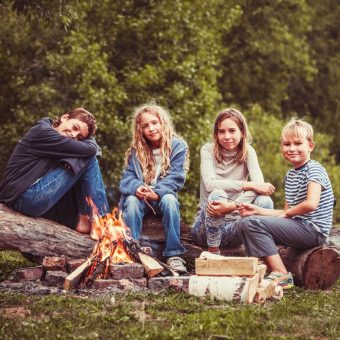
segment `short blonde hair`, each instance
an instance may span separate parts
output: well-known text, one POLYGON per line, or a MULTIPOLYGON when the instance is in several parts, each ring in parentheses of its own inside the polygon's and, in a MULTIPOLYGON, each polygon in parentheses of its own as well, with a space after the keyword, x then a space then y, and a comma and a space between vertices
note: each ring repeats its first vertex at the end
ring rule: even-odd
POLYGON ((304 139, 310 142, 313 142, 313 127, 308 123, 302 119, 301 119, 294 117, 290 119, 290 120, 283 129, 281 135, 281 143, 285 140, 287 139, 296 138, 296 137, 302 140, 304 139))

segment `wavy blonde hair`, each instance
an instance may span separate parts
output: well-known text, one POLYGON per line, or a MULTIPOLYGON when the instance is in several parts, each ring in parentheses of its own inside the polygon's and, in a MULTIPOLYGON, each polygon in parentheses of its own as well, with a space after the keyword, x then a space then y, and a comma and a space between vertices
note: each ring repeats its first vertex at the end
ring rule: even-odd
POLYGON ((218 141, 218 133, 219 127, 223 120, 230 118, 236 123, 240 130, 242 134, 242 136, 237 153, 235 157, 235 161, 239 163, 245 162, 247 157, 248 151, 248 144, 251 144, 252 140, 252 137, 248 128, 246 120, 242 113, 238 110, 234 108, 227 108, 220 111, 215 120, 213 132, 214 150, 214 156, 217 162, 218 163, 222 163, 224 159, 223 152, 222 148, 218 141))
POLYGON ((145 113, 150 113, 159 119, 161 127, 161 132, 160 130, 161 138, 160 150, 161 160, 161 168, 160 177, 166 176, 170 168, 170 155, 172 150, 171 147, 172 138, 174 134, 174 128, 168 112, 162 107, 153 102, 149 102, 136 108, 134 112, 132 128, 132 136, 133 136, 131 145, 127 151, 125 161, 126 165, 133 149, 136 151, 136 155, 141 165, 144 180, 145 184, 149 185, 155 176, 155 168, 154 170, 155 161, 150 144, 144 136, 142 130, 141 123, 142 115, 145 113))

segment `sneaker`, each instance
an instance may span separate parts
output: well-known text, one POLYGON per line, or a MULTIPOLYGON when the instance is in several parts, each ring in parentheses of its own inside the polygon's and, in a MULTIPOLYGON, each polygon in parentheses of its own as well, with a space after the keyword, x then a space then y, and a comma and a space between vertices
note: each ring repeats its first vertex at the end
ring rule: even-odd
POLYGON ((185 274, 186 272, 187 274, 187 270, 184 264, 186 263, 183 259, 177 256, 173 256, 175 257, 169 257, 166 262, 171 268, 173 270, 179 273, 185 274))
POLYGON ((289 272, 288 274, 284 274, 280 272, 276 271, 274 271, 264 278, 267 280, 271 280, 276 282, 278 286, 280 286, 284 289, 289 289, 294 287, 294 283, 292 274, 289 272))

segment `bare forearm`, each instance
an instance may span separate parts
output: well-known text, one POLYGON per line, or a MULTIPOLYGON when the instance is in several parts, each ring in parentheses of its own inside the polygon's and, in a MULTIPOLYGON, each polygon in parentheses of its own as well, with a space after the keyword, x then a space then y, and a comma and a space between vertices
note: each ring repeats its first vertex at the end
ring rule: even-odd
POLYGON ((244 182, 243 182, 242 186, 242 190, 244 191, 248 191, 252 190, 255 191, 255 183, 257 182, 246 181, 244 182))
POLYGON ((256 215, 266 216, 270 216, 277 217, 285 213, 285 211, 284 210, 272 209, 268 209, 259 207, 258 206, 256 215))
POLYGON ((287 209, 285 212, 286 216, 288 217, 292 217, 298 215, 302 215, 307 214, 313 211, 317 208, 314 203, 307 200, 306 200, 295 206, 287 209))

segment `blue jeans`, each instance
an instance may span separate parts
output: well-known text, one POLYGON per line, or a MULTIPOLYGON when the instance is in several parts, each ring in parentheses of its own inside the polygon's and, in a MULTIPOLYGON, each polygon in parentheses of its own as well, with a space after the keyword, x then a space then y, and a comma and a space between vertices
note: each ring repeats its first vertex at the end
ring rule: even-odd
POLYGON ((97 207, 99 216, 104 216, 109 210, 108 204, 103 181, 97 159, 93 157, 82 171, 76 175, 71 174, 69 171, 61 167, 57 167, 41 178, 34 183, 20 195, 13 205, 14 209, 28 216, 41 216, 58 203, 58 201, 74 186, 76 190, 78 215, 87 215, 93 220, 93 214, 92 209, 86 200, 86 197, 91 198, 94 204, 97 207))
MULTIPOLYGON (((196 216, 192 231, 193 240, 199 245, 211 247, 218 247, 222 246, 227 247, 235 247, 243 243, 236 228, 236 223, 239 218, 238 214, 232 214, 217 218, 209 216, 206 212, 206 205, 203 205, 198 212, 196 216)), ((269 196, 259 195, 254 199, 253 204, 264 208, 273 209, 273 202, 269 196)), ((228 194, 222 190, 213 190, 208 197, 208 202, 216 200, 220 200, 220 195, 228 199, 228 194)))
MULTIPOLYGON (((167 194, 162 197, 160 201, 152 201, 151 204, 157 213, 163 214, 162 222, 165 233, 166 243, 165 248, 163 252, 163 256, 167 257, 179 255, 185 252, 187 250, 180 244, 180 216, 179 203, 176 197, 171 194, 167 194)), ((130 194, 123 203, 123 218, 127 226, 130 228, 132 237, 138 241, 142 231, 142 221, 144 216, 150 213, 151 210, 143 200, 139 200, 136 196, 130 194)))

